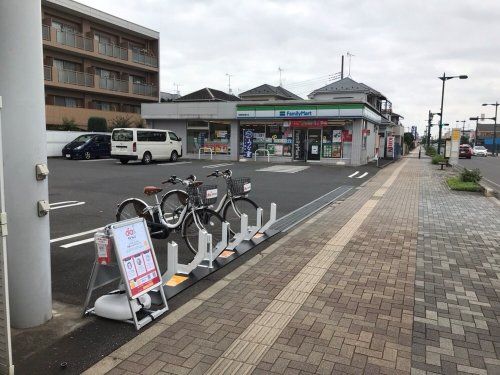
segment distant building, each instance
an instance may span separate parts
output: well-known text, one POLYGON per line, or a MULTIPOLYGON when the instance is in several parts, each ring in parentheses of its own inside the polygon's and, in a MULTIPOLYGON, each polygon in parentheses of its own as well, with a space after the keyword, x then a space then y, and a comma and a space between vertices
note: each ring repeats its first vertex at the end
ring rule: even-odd
POLYGON ((280 86, 273 86, 268 84, 264 84, 259 86, 241 93, 240 92, 239 96, 242 100, 263 101, 291 100, 303 100, 302 98, 287 90, 280 86))
POLYGON ((179 94, 175 94, 164 92, 160 92, 160 102, 170 102, 180 97, 180 95, 179 94))
MULTIPOLYGON (((493 150, 494 125, 495 124, 477 124, 477 139, 476 144, 485 146, 491 153, 493 150)), ((497 136, 496 141, 497 149, 500 149, 500 125, 497 124, 497 136)))
POLYGON ((94 116, 106 118, 109 122, 118 116, 126 116, 136 120, 140 119, 141 102, 159 102, 159 33, 149 29, 71 0, 42 0, 42 26, 46 113, 46 125, 58 126, 62 124, 64 119, 74 120, 79 127, 86 128, 88 118, 94 116))
POLYGON ((240 101, 240 98, 231 94, 228 94, 222 91, 210 88, 204 88, 188 94, 180 97, 173 101, 180 102, 223 102, 240 101))

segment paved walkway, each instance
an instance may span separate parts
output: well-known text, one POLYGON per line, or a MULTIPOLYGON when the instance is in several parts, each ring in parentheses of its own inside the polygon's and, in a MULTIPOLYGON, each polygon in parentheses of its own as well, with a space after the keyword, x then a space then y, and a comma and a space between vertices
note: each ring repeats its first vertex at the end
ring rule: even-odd
POLYGON ((445 172, 437 171, 428 160, 409 157, 382 170, 362 188, 344 202, 330 206, 221 280, 88 370, 87 374, 199 374, 338 373, 357 374, 362 373, 387 374, 453 373, 500 374, 500 207, 492 199, 475 194, 450 192, 442 180, 445 172))

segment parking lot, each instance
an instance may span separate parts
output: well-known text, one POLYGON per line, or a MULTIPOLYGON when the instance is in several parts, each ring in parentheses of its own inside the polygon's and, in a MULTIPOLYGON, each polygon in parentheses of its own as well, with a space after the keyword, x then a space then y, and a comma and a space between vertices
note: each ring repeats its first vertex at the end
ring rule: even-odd
MULTIPOLYGON (((50 214, 51 230, 51 247, 53 294, 54 299, 66 303, 78 305, 84 301, 86 282, 89 277, 94 258, 93 235, 97 229, 115 221, 116 205, 128 197, 138 197, 150 202, 155 198, 145 196, 142 192, 144 186, 149 185, 161 186, 161 181, 172 175, 183 177, 193 173, 201 180, 207 181, 206 176, 215 170, 232 169, 235 177, 252 177, 252 190, 249 196, 265 210, 264 219, 268 218, 270 202, 277 203, 278 218, 343 185, 358 186, 376 173, 377 169, 372 167, 340 167, 286 163, 282 165, 250 162, 192 161, 182 160, 176 163, 161 163, 146 165, 135 163, 123 165, 112 159, 98 159, 90 161, 79 161, 59 159, 49 159, 50 176, 49 187, 50 200, 53 210, 50 214)), ((187 261, 192 257, 179 234, 173 233, 168 239, 179 243, 179 261, 187 261)), ((154 240, 154 246, 161 265, 166 263, 166 240, 154 240)), ((225 182, 220 179, 210 181, 219 185, 219 197, 225 192, 225 182)), ((170 185, 163 185, 166 191, 173 187, 170 185)))

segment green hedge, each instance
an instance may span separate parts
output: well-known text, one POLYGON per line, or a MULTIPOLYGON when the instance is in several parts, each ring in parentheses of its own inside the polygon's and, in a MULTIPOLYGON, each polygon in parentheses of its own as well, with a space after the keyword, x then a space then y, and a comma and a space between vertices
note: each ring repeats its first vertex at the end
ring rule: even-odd
POLYGON ((97 117, 90 117, 88 120, 88 131, 97 132, 107 132, 107 122, 105 118, 97 117))
POLYGON ((445 159, 442 155, 436 155, 432 157, 432 164, 437 164, 441 162, 445 162, 446 161, 446 157, 445 159))
POLYGON ((482 178, 480 170, 476 168, 472 170, 466 169, 463 170, 460 175, 460 179, 465 182, 471 182, 478 183, 481 179, 482 178))
POLYGON ((460 177, 451 177, 446 180, 447 183, 449 187, 453 190, 463 191, 478 192, 482 191, 482 187, 478 184, 475 182, 466 182, 461 180, 460 177))

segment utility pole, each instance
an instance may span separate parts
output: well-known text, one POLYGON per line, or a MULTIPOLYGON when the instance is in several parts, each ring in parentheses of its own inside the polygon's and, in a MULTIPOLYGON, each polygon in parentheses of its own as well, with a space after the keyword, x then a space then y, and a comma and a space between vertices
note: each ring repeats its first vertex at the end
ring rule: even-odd
POLYGON ((46 209, 48 205, 48 181, 44 172, 47 161, 42 40, 40 0, 11 1, 0 0, 0 59, 2 66, 0 70, 0 94, 3 98, 2 120, 3 130, 2 135, 6 210, 8 217, 7 255, 9 276, 10 312, 12 326, 18 328, 28 328, 42 324, 52 318, 51 271, 49 217, 46 209), (15 37, 6 37, 15 33, 15 37))
POLYGON ((279 75, 279 86, 282 87, 282 72, 285 70, 280 67, 278 67, 279 75))
POLYGON ((228 94, 232 94, 231 85, 231 77, 234 75, 227 73, 226 74, 227 78, 228 76, 228 94))

